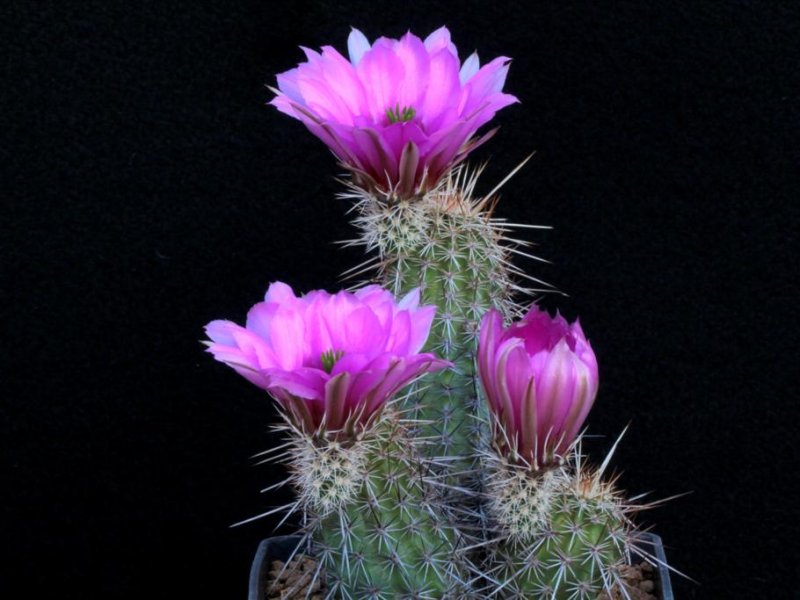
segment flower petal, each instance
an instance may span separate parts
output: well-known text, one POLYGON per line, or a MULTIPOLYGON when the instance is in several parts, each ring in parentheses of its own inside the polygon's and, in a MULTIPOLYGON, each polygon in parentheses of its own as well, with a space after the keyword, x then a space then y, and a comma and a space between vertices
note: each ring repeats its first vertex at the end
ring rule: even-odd
POLYGON ((424 43, 428 52, 432 54, 444 49, 457 58, 457 51, 455 46, 452 42, 449 30, 443 26, 432 33, 425 39, 424 43))
POLYGON ((325 407, 324 424, 326 428, 335 431, 340 430, 343 426, 355 407, 349 405, 347 401, 351 377, 350 373, 343 372, 328 380, 325 386, 325 407))
POLYGON ((348 40, 348 51, 351 63, 355 66, 357 66, 363 56, 370 48, 369 42, 365 35, 359 30, 355 28, 352 28, 348 40))
POLYGON ((464 62, 461 67, 459 74, 459 79, 462 85, 468 82, 478 71, 480 67, 480 61, 477 52, 473 52, 464 62))
POLYGON ((367 100, 369 113, 374 123, 380 124, 385 122, 387 109, 396 107, 398 100, 398 88, 403 79, 405 71, 402 62, 390 49, 376 44, 372 49, 363 56, 357 67, 358 75, 364 86, 370 92, 367 100))

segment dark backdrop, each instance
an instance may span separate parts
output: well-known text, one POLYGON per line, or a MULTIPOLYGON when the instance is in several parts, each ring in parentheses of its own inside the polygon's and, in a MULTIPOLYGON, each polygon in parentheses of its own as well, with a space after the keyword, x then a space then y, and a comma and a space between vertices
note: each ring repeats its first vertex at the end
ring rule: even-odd
POLYGON ((302 60, 298 45, 345 47, 349 26, 359 26, 370 38, 449 26, 463 55, 477 48, 485 60, 504 53, 514 58, 506 88, 523 101, 499 114, 500 134, 474 157, 491 161, 481 185, 485 192, 532 150, 536 158, 505 187, 498 214, 516 221, 552 225, 556 229, 527 235, 554 264, 525 266, 570 295, 544 297, 545 306, 581 319, 598 353, 602 372, 601 393, 590 419, 593 455, 599 458, 628 422, 632 424, 614 462, 631 493, 651 491, 654 498, 693 492, 641 517, 664 538, 672 564, 701 583, 675 579, 677 598, 796 598, 798 541, 796 485, 797 231, 800 12, 795 2, 621 2, 601 8, 590 2, 489 3, 326 2, 59 2, 3 4, 2 173, 0 254, 3 346, 1 394, 3 589, 19 582, 26 598, 244 598, 252 552, 276 519, 232 529, 228 526, 288 498, 258 493, 281 474, 274 468, 254 467, 248 457, 276 442, 266 430, 275 417, 267 397, 202 352, 202 326, 214 317, 240 320, 273 279, 291 282, 298 290, 339 287, 338 274, 361 259, 358 250, 338 251, 332 243, 351 236, 332 155, 298 123, 265 106, 275 75, 302 60))

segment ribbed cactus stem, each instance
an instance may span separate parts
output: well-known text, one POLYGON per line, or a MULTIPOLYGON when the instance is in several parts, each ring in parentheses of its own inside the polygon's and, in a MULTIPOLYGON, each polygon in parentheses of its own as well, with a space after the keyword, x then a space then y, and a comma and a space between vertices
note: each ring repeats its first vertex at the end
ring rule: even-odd
POLYGON ((472 198, 472 191, 479 172, 471 174, 459 167, 433 191, 417 199, 398 201, 361 197, 356 223, 363 235, 357 242, 376 252, 380 283, 399 296, 419 286, 423 303, 438 306, 427 349, 454 363, 454 368, 427 376, 420 384, 418 393, 408 395, 409 417, 422 423, 419 435, 429 442, 426 456, 436 460, 450 485, 474 487, 478 456, 486 447, 489 436, 488 417, 485 404, 477 396, 475 361, 478 325, 484 313, 494 306, 510 318, 517 310, 511 296, 521 289, 512 282, 512 275, 521 273, 511 265, 506 225, 492 217, 493 200, 472 198))
POLYGON ((497 459, 492 468, 489 485, 490 509, 499 533, 499 540, 491 550, 486 574, 488 579, 497 582, 490 595, 500 598, 541 598, 547 600, 595 600, 600 592, 618 582, 620 569, 629 554, 633 534, 629 514, 634 508, 625 503, 611 483, 602 481, 600 472, 568 465, 544 471, 536 471, 497 459))
MULTIPOLYGON (((426 380, 422 391, 409 397, 413 411, 410 416, 424 424, 421 435, 430 441, 429 456, 438 458, 449 473, 464 473, 475 469, 474 456, 488 439, 486 404, 479 402, 476 392, 474 357, 477 349, 476 326, 482 314, 492 306, 502 305, 506 294, 502 252, 498 250, 491 228, 483 216, 460 211, 447 210, 447 206, 423 201, 416 205, 401 205, 391 209, 402 230, 405 225, 425 230, 425 236, 413 245, 392 233, 388 236, 389 244, 384 256, 387 260, 382 280, 398 294, 420 286, 422 302, 436 304, 438 309, 429 340, 429 350, 454 363, 454 369, 433 375, 426 380)), ((469 478, 455 477, 461 482, 469 478)))
POLYGON ((425 464, 418 456, 403 423, 389 411, 384 416, 356 439, 336 440, 322 435, 315 437, 296 437, 291 455, 292 481, 298 489, 306 516, 306 530, 333 598, 349 600, 412 598, 461 598, 461 539, 447 507, 440 505, 425 480, 427 476, 425 464))

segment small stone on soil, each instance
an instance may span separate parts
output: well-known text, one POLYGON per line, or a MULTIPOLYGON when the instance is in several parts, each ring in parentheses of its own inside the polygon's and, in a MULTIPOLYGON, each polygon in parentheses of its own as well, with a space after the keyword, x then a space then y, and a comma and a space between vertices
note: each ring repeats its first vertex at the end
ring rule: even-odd
POLYGON ((312 600, 323 600, 325 593, 320 576, 314 577, 317 569, 317 563, 309 557, 303 556, 296 556, 288 564, 278 560, 273 561, 269 573, 269 582, 266 589, 266 600, 290 600, 296 598, 308 598, 312 600))
POLYGON ((656 574, 653 565, 644 562, 637 565, 625 566, 620 569, 620 574, 622 578, 627 592, 627 596, 620 590, 618 585, 613 586, 611 590, 611 594, 605 591, 600 594, 597 600, 659 600, 659 598, 655 593, 655 578, 656 574))

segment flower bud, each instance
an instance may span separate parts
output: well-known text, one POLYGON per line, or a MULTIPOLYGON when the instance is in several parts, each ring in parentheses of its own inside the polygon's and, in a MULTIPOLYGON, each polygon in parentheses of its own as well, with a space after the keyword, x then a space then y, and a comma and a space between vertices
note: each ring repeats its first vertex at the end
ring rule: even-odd
POLYGON ((480 378, 492 415, 495 445, 500 453, 515 462, 526 464, 535 469, 546 468, 560 463, 577 437, 593 403, 598 389, 598 369, 595 355, 578 322, 570 324, 561 316, 552 317, 534 305, 522 320, 504 328, 500 313, 493 309, 485 315, 481 324, 478 358, 480 378))

